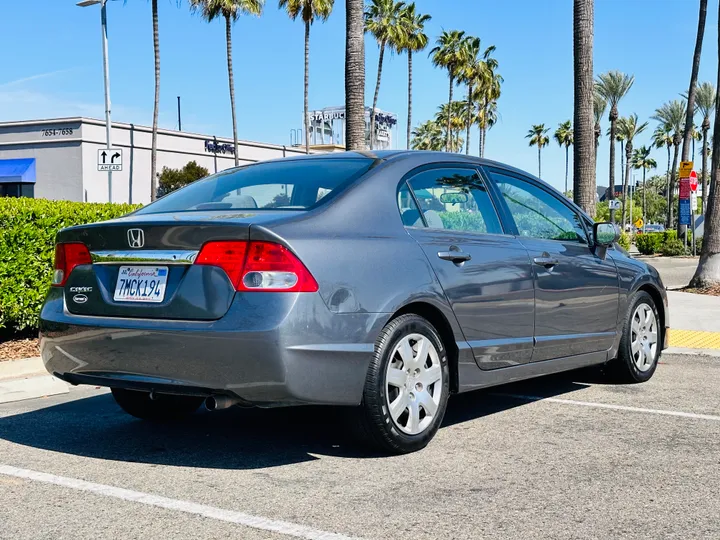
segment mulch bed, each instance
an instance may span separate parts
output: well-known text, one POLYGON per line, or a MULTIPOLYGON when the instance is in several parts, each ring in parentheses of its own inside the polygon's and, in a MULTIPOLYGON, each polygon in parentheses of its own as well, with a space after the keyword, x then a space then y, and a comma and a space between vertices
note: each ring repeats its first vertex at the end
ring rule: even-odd
POLYGON ((0 362, 2 361, 15 360, 39 356, 38 342, 38 338, 28 338, 26 339, 13 339, 0 342, 0 362))
POLYGON ((683 292, 709 295, 716 296, 720 296, 720 285, 706 288, 692 288, 688 287, 680 290, 683 292))

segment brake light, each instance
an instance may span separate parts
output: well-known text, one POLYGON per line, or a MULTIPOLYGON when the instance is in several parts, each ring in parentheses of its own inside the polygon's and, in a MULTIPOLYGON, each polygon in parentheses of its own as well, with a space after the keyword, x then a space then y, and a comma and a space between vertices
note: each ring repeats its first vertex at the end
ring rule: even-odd
POLYGON ((91 256, 87 247, 83 243, 77 242, 71 242, 69 243, 57 243, 55 250, 54 272, 52 283, 53 286, 64 286, 71 273, 76 266, 87 264, 92 264, 91 256))
POLYGON ((205 244, 198 255, 195 264, 209 265, 223 268, 237 291, 316 292, 318 288, 317 282, 300 260, 289 250, 282 245, 270 242, 252 241, 253 242, 219 241, 205 244))
POLYGON ((242 278, 242 274, 247 248, 247 242, 241 241, 220 241, 216 242, 208 242, 202 248, 195 261, 195 264, 214 266, 221 268, 226 272, 236 290, 242 278))

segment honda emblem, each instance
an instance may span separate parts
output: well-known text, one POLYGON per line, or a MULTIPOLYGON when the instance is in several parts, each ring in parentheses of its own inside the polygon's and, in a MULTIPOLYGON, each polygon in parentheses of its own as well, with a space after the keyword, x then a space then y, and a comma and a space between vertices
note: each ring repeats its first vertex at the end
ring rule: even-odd
POLYGON ((128 229, 127 234, 128 243, 131 248, 142 248, 145 242, 144 235, 144 230, 137 228, 135 229, 128 229))

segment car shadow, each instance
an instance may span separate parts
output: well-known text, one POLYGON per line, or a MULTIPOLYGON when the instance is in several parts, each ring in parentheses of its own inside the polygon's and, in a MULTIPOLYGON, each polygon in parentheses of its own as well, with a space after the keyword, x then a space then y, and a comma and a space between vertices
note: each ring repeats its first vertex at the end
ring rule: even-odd
MULTIPOLYGON (((253 469, 279 466, 315 460, 320 455, 350 458, 376 458, 384 455, 365 448, 356 436, 354 410, 341 407, 303 407, 268 409, 248 409, 236 408, 210 413, 202 411, 181 423, 157 424, 137 420, 122 412, 108 393, 71 401, 16 415, 0 418, 0 439, 29 447, 96 459, 175 466, 222 469, 253 469)), ((506 411, 524 405, 527 401, 509 396, 516 394, 550 397, 575 391, 588 386, 565 374, 458 395, 450 399, 442 428, 506 411)))

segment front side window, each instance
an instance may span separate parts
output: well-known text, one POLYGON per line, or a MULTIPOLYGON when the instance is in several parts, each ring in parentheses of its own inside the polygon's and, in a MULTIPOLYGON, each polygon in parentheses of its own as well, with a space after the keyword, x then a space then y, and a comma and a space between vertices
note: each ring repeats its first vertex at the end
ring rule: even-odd
POLYGON ((178 190, 139 210, 137 214, 175 212, 221 210, 269 210, 274 209, 305 210, 325 202, 330 194, 341 190, 369 170, 376 161, 370 158, 329 158, 325 159, 284 160, 261 163, 221 172, 197 181, 182 189, 178 190))
MULTIPOLYGON (((503 233, 498 217, 486 188, 476 171, 462 168, 449 168, 445 169, 432 169, 421 172, 412 177, 408 182, 417 201, 420 206, 419 210, 413 204, 407 209, 414 209, 420 219, 416 220, 412 225, 441 229, 480 233, 499 234, 503 233)), ((403 214, 403 223, 408 227, 412 216, 403 214)), ((402 213, 403 197, 403 190, 398 195, 402 213)))
POLYGON ((586 233, 579 215, 553 195, 542 189, 530 183, 513 176, 507 175, 497 171, 489 170, 489 174, 500 190, 517 227, 520 236, 561 241, 573 241, 581 243, 587 243, 586 233))

